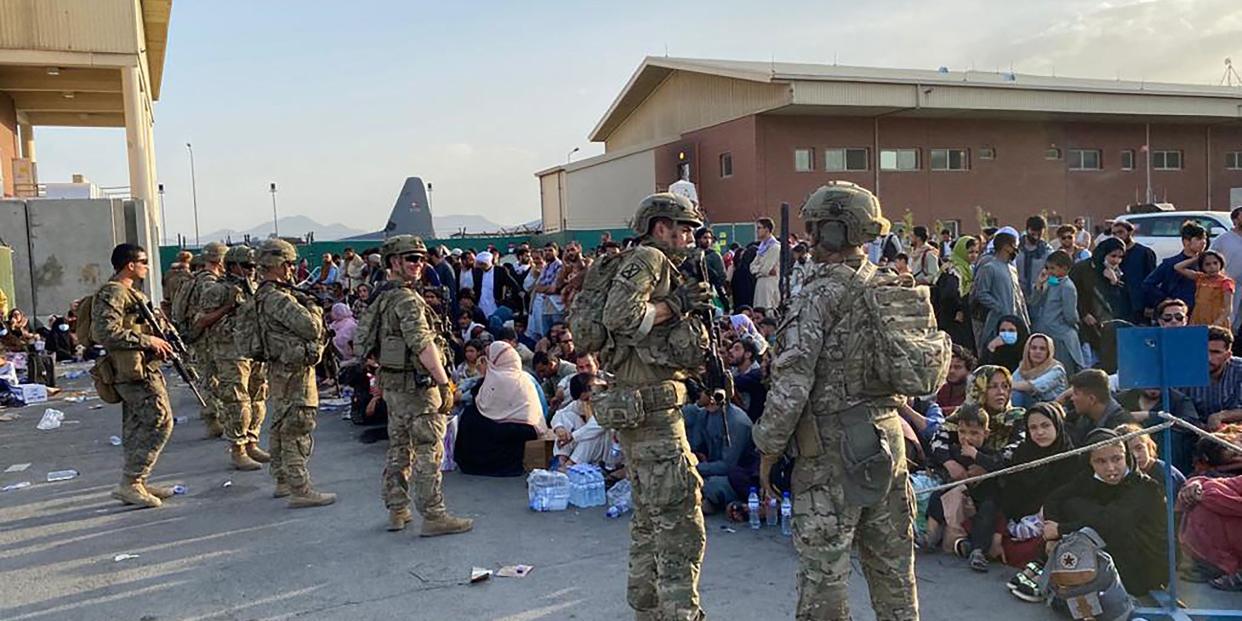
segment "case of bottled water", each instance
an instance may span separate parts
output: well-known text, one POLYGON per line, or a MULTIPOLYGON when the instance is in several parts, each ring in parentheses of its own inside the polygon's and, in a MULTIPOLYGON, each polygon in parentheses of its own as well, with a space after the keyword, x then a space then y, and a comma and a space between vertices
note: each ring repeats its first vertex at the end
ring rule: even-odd
POLYGON ((582 508, 600 506, 604 505, 606 500, 606 493, 603 473, 598 467, 588 464, 576 464, 568 469, 568 476, 570 483, 569 504, 582 508))
POLYGON ((565 511, 570 498, 571 486, 569 478, 566 474, 541 469, 537 469, 528 474, 528 499, 530 508, 535 511, 565 511))

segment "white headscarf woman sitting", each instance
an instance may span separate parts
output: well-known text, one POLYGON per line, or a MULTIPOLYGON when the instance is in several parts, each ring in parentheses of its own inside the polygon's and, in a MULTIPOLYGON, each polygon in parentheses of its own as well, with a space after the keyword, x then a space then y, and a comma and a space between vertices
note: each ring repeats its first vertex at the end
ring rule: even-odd
POLYGON ((455 459, 462 473, 486 476, 520 476, 524 474, 523 461, 526 443, 546 436, 548 432, 540 391, 532 377, 522 370, 520 357, 508 343, 498 340, 489 346, 486 364, 482 366, 484 377, 475 389, 473 403, 463 409, 459 420, 454 453, 455 459))

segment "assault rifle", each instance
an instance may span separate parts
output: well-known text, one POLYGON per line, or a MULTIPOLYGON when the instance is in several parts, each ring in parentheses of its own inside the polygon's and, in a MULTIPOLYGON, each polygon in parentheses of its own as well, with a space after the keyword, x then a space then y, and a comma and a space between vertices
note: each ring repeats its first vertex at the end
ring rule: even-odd
MULTIPOLYGON (((704 390, 709 390, 721 411, 725 446, 731 445, 728 423, 728 407, 732 399, 734 386, 732 379, 719 352, 721 337, 719 325, 716 321, 712 309, 708 308, 698 311, 708 331, 709 339, 709 346, 705 356, 704 390), (723 400, 717 399, 718 394, 723 394, 723 400)), ((708 275, 705 252, 698 252, 696 266, 698 279, 710 286, 708 275)))
POLYGON ((150 328, 155 336, 168 342, 174 351, 169 358, 178 374, 187 384, 201 407, 206 407, 205 400, 195 383, 198 379, 195 373, 184 364, 184 356, 189 355, 185 344, 176 330, 169 322, 163 320, 156 313, 150 302, 136 305, 139 316, 150 328))

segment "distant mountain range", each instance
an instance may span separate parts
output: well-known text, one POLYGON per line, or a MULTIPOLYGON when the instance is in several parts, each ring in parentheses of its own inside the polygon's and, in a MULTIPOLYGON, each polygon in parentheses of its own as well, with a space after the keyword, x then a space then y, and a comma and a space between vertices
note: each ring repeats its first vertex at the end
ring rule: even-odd
MULTIPOLYGON (((330 241, 363 234, 368 232, 338 223, 325 225, 305 216, 296 215, 279 218, 279 229, 282 235, 301 236, 314 231, 315 239, 321 241, 330 241)), ((467 233, 493 232, 503 227, 483 216, 475 215, 445 215, 432 217, 437 236, 446 237, 465 228, 467 233)), ((203 242, 231 240, 238 243, 248 235, 252 238, 265 239, 272 233, 272 223, 268 221, 245 230, 225 229, 217 230, 201 236, 203 242)), ((525 224, 538 226, 539 221, 525 224)))

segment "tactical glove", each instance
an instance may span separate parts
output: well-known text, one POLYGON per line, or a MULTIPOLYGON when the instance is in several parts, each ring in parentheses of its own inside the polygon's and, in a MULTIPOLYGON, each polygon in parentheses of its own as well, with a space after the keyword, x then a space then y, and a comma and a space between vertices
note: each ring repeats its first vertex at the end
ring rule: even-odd
POLYGON ((689 281, 678 287, 666 301, 675 315, 681 315, 698 310, 711 308, 711 292, 707 283, 700 281, 689 281))
POLYGON ((438 390, 441 400, 441 404, 438 412, 443 415, 447 415, 451 414, 453 408, 455 396, 455 387, 452 381, 438 386, 438 390))

